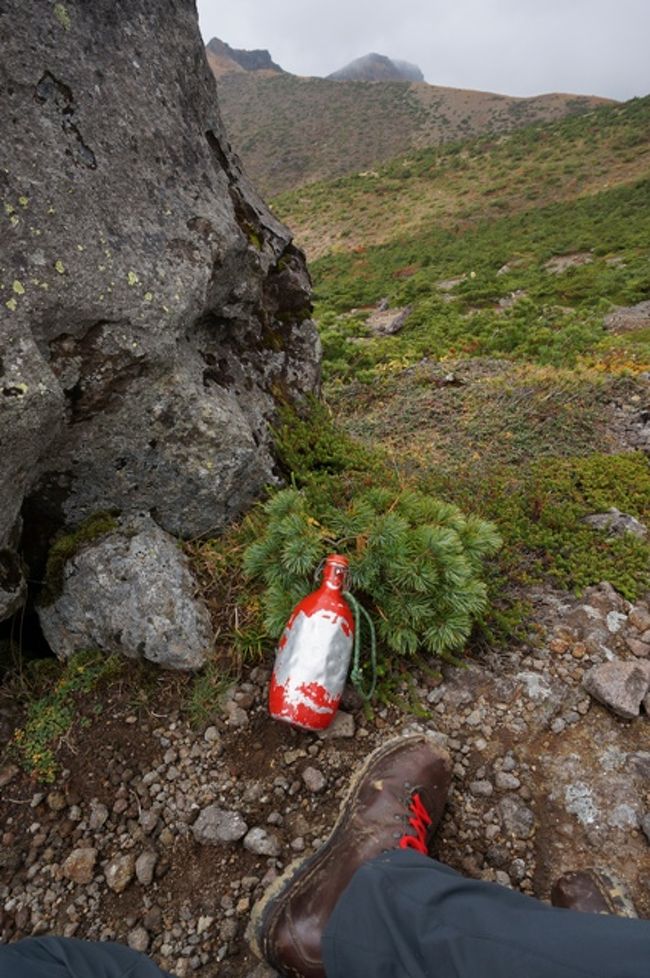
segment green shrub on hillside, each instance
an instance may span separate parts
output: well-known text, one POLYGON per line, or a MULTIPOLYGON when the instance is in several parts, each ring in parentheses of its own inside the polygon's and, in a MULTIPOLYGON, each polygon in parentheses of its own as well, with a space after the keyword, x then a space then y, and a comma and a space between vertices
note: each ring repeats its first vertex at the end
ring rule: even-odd
POLYGON ((412 655, 422 648, 443 658, 453 658, 468 638, 473 623, 486 607, 486 588, 481 579, 483 559, 497 551, 501 541, 494 525, 474 517, 465 517, 458 508, 421 493, 373 489, 355 496, 346 508, 337 507, 293 488, 276 493, 257 513, 258 537, 244 553, 244 569, 252 578, 261 580, 265 586, 262 601, 268 633, 278 638, 295 604, 313 588, 315 571, 327 554, 333 551, 347 555, 350 561, 350 589, 361 598, 375 621, 379 637, 388 649, 400 655, 412 655))

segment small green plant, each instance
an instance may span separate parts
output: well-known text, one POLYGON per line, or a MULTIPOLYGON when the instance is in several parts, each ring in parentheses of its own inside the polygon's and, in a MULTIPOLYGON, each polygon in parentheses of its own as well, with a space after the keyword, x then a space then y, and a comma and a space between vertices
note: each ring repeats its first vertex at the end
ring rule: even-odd
POLYGON ((67 562, 87 544, 94 541, 116 529, 118 525, 116 518, 117 512, 101 512, 91 516, 80 525, 76 531, 60 536, 51 547, 48 555, 44 585, 40 595, 40 603, 46 606, 53 603, 59 596, 62 590, 64 577, 64 569, 67 562))
POLYGON ((9 749, 23 767, 38 779, 47 783, 54 781, 57 772, 56 751, 58 744, 78 718, 77 695, 89 692, 101 682, 120 671, 122 663, 117 657, 107 657, 99 651, 80 652, 67 662, 60 673, 58 680, 52 684, 39 696, 29 703, 26 720, 23 726, 15 731, 9 749))
POLYGON ((265 587, 262 599, 265 625, 271 635, 278 637, 295 603, 313 588, 313 576, 321 560, 332 550, 347 555, 350 561, 350 587, 363 600, 374 619, 379 637, 389 651, 404 656, 422 650, 452 660, 467 640, 473 623, 486 608, 486 589, 481 579, 482 561, 500 547, 500 538, 494 526, 474 516, 465 517, 457 507, 418 492, 397 492, 384 488, 368 490, 355 496, 346 507, 335 507, 316 495, 290 488, 274 495, 251 519, 259 521, 258 538, 244 553, 244 569, 252 578, 261 580, 265 587))

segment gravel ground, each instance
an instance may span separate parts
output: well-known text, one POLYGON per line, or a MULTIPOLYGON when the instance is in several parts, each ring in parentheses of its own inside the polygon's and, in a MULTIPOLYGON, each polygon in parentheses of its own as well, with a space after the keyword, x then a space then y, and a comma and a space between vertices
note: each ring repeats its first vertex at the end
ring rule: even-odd
POLYGON ((513 651, 468 660, 466 668, 413 673, 401 690, 402 703, 382 708, 366 719, 354 692, 348 691, 334 726, 324 735, 307 734, 269 720, 266 710, 267 667, 250 669, 202 728, 192 728, 179 708, 178 684, 161 676, 156 696, 134 710, 132 693, 123 683, 111 688, 92 727, 76 729, 58 748, 63 770, 54 785, 39 786, 10 763, 0 767, 0 936, 3 941, 52 932, 79 937, 120 940, 146 952, 177 976, 263 976, 271 972, 252 957, 244 936, 251 908, 268 884, 291 861, 318 849, 333 823, 353 769, 375 746, 400 733, 423 729, 452 753, 455 783, 433 848, 437 857, 465 873, 547 899, 552 880, 565 870, 605 864, 628 883, 640 914, 650 916, 650 740, 647 714, 626 721, 588 694, 582 684, 585 674, 606 662, 634 664, 650 673, 650 609, 643 601, 633 608, 604 583, 581 598, 540 589, 531 593, 534 642, 513 651))

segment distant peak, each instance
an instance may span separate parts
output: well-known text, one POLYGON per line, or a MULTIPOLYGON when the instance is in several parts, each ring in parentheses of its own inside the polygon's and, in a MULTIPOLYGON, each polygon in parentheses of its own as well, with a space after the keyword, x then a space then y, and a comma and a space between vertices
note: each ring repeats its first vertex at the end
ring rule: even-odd
POLYGON ((223 68, 227 70, 228 62, 232 63, 233 70, 242 69, 246 71, 260 71, 267 70, 284 73, 283 69, 273 61, 269 51, 264 49, 248 50, 236 49, 214 36, 206 46, 208 51, 218 59, 223 68))
POLYGON ((397 81, 424 82, 424 76, 419 67, 405 61, 391 59, 384 55, 373 52, 354 60, 341 69, 327 76, 330 80, 343 81, 347 80, 366 81, 397 81))

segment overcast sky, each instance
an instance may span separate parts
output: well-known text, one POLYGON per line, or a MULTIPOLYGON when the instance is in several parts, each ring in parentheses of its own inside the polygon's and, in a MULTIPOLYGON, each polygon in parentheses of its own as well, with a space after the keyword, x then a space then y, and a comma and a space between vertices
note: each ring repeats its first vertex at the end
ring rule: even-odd
POLYGON ((198 0, 201 28, 206 42, 215 35, 236 48, 268 48, 276 62, 288 71, 303 75, 326 75, 355 58, 372 51, 419 64, 428 83, 526 96, 551 91, 598 95, 621 99, 650 94, 650 0, 433 0, 226 0, 198 0))

